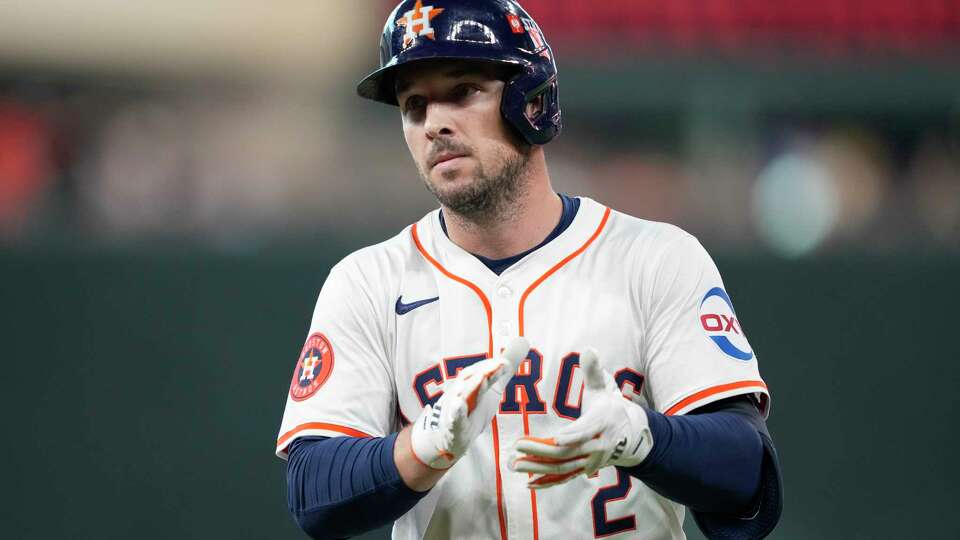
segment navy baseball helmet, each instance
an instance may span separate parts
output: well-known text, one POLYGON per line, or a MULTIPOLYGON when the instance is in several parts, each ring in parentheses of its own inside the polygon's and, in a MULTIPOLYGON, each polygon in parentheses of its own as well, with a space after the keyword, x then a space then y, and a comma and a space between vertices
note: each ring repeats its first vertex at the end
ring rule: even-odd
POLYGON ((546 144, 559 133, 561 126, 561 112, 558 98, 557 71, 552 52, 537 24, 515 0, 404 0, 395 8, 386 21, 380 45, 380 68, 363 79, 356 89, 361 97, 397 106, 394 84, 395 70, 404 64, 431 59, 461 59, 495 63, 514 67, 516 73, 506 81, 501 102, 501 114, 529 144, 546 144), (533 119, 526 115, 526 105, 541 96, 543 100, 540 112, 533 119))

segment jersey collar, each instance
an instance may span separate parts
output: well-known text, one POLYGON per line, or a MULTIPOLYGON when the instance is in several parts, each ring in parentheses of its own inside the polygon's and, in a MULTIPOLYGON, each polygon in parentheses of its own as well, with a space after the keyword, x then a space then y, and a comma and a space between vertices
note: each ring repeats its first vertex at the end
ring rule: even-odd
POLYGON ((418 234, 425 249, 449 271, 475 282, 491 285, 501 279, 530 273, 539 275, 582 246, 595 233, 601 222, 606 208, 602 205, 586 197, 580 197, 580 207, 571 224, 553 240, 526 255, 498 276, 473 255, 451 241, 444 232, 440 223, 440 209, 434 210, 422 218, 418 223, 418 234))

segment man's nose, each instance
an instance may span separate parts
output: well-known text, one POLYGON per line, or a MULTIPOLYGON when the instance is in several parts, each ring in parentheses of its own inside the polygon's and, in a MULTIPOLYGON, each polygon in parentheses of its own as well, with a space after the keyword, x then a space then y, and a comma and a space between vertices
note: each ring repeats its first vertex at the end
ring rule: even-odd
POLYGON ((438 137, 445 136, 449 136, 454 134, 453 125, 450 107, 446 104, 441 102, 435 102, 427 105, 424 125, 427 138, 431 141, 438 137))

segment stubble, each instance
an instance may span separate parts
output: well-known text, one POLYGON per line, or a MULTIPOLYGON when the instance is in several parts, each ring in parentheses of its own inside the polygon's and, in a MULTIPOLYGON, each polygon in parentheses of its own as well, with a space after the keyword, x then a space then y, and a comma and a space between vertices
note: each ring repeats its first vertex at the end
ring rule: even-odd
MULTIPOLYGON (((520 146, 514 153, 502 149, 486 166, 478 160, 473 181, 454 189, 448 189, 435 185, 428 175, 428 171, 420 170, 421 177, 426 187, 448 211, 455 214, 462 221, 477 225, 481 225, 498 220, 509 220, 510 215, 518 210, 517 206, 527 191, 527 171, 531 153, 530 148, 520 146)), ((456 152, 471 150, 442 139, 436 145, 435 152, 451 151, 456 152)), ((444 174, 445 180, 452 180, 462 171, 450 171, 444 174)))

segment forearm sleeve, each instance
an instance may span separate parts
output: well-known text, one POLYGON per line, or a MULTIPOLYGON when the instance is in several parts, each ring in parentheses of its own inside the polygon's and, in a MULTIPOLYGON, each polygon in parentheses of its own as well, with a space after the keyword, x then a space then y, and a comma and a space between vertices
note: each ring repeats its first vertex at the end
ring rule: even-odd
POLYGON ((314 539, 344 538, 362 533, 390 523, 411 509, 426 493, 413 491, 404 483, 397 470, 393 455, 397 434, 382 438, 355 438, 351 437, 319 438, 314 437, 298 439, 290 447, 287 467, 288 507, 300 527, 314 539))
POLYGON ((752 403, 744 398, 713 406, 707 410, 683 416, 668 416, 647 410, 655 446, 642 464, 626 470, 658 493, 691 509, 702 530, 711 538, 756 538, 770 531, 778 520, 782 507, 780 477, 776 454, 762 418, 752 403))

